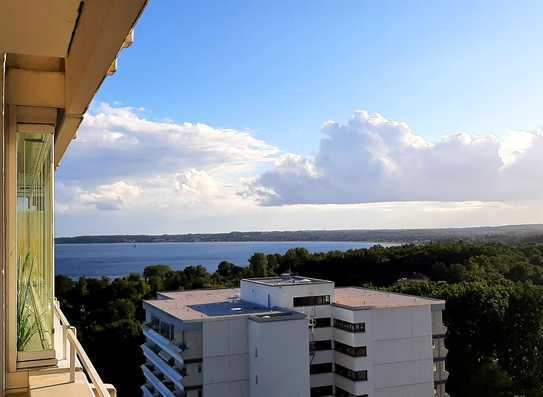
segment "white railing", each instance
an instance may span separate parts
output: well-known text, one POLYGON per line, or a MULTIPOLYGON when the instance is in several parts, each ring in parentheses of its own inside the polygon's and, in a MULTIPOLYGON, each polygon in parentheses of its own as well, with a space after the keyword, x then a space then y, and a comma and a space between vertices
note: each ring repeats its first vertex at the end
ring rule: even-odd
POLYGON ((116 397, 116 389, 111 385, 105 385, 102 381, 100 377, 86 353, 84 349, 77 338, 77 332, 75 327, 71 326, 60 308, 59 302, 55 299, 54 305, 56 314, 62 327, 63 353, 63 359, 67 360, 68 342, 70 346, 69 353, 70 354, 69 361, 70 368, 69 371, 70 382, 75 383, 76 361, 76 357, 78 358, 86 373, 91 382, 94 392, 97 397, 116 397))
POLYGON ((174 345, 172 342, 161 335, 148 326, 144 325, 142 327, 144 336, 151 341, 160 347, 164 351, 169 355, 182 366, 185 363, 181 355, 184 350, 174 345))

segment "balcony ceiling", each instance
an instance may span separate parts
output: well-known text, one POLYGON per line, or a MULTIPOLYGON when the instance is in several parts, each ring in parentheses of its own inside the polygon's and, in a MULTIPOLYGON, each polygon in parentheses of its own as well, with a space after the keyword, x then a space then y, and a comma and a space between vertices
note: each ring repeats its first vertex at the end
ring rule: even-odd
POLYGON ((7 1, 2 0, 0 4, 0 52, 64 58, 67 52, 77 18, 80 0, 29 0, 7 1))

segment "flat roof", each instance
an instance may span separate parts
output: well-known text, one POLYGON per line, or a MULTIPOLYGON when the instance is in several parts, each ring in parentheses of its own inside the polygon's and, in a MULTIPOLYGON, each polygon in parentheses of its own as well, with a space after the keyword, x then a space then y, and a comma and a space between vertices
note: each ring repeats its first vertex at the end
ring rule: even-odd
POLYGON ((242 281, 251 282, 271 286, 291 286, 298 285, 321 284, 326 284, 333 283, 332 281, 313 278, 300 276, 294 276, 290 275, 288 276, 265 277, 259 278, 252 278, 242 279, 242 281))
POLYGON ((162 292, 158 295, 166 299, 148 300, 144 301, 145 304, 156 308, 163 312, 183 321, 198 320, 221 317, 245 315, 253 315, 267 313, 281 313, 281 310, 270 310, 266 307, 256 304, 239 300, 240 288, 234 288, 232 289, 196 290, 173 292, 162 292))
POLYGON ((435 299, 415 296, 396 293, 392 293, 384 291, 379 291, 358 287, 344 287, 335 289, 335 298, 333 303, 337 306, 353 309, 355 309, 388 308, 431 305, 444 305, 446 301, 435 299))

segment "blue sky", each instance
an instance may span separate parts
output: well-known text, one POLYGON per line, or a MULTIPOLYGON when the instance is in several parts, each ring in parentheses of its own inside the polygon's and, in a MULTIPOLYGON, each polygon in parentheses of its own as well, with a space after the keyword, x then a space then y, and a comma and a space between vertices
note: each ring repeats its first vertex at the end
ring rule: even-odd
POLYGON ((533 201, 539 198, 539 192, 529 187, 537 176, 526 171, 539 166, 537 149, 543 123, 543 50, 543 3, 539 1, 257 1, 159 1, 151 1, 136 27, 136 43, 120 55, 118 73, 105 81, 81 132, 82 140, 74 143, 64 163, 72 164, 59 172, 58 234, 122 232, 170 232, 353 227, 412 227, 537 222, 543 220, 533 201), (177 208, 175 221, 165 220, 162 230, 155 220, 163 215, 131 207, 131 198, 154 206, 151 187, 169 177, 185 200, 188 194, 198 194, 200 188, 212 190, 211 197, 191 197, 189 206, 200 208, 187 216, 187 207, 177 208), (124 142, 152 146, 165 165, 152 175, 134 164, 147 164, 144 150, 133 150, 133 157, 118 154, 124 142), (150 138, 145 129, 170 131, 161 121, 179 126, 177 151, 160 153, 170 138, 150 138), (238 151, 183 162, 178 157, 221 150, 203 145, 209 138, 238 151), (430 189, 399 187, 405 181, 425 180, 430 189), (503 172, 504 151, 519 159, 512 168, 503 172), (186 144, 187 134, 197 134, 199 139, 194 152, 186 144), (98 164, 111 161, 109 170, 92 175, 98 164), (86 220, 102 217, 115 220, 115 226, 86 220), (203 124, 212 130, 184 128, 185 123, 203 124), (417 163, 417 171, 407 175, 398 171, 417 163), (470 176, 464 182, 455 175, 460 168, 470 176), (251 211, 238 200, 251 196, 251 211), (308 195, 299 195, 295 186, 303 186, 308 195), (225 129, 237 133, 223 141, 225 129), (482 180, 493 184, 478 191, 482 180), (340 125, 322 127, 330 119, 340 125), (216 194, 230 189, 228 198, 216 194), (326 212, 320 224, 313 220, 326 212), (114 141, 121 146, 113 148, 106 145, 114 141), (510 183, 521 179, 522 186, 510 183), (134 223, 134 214, 143 222, 134 223))
POLYGON ((321 126, 327 120, 345 120, 357 109, 379 112, 394 120, 406 121, 418 133, 433 141, 444 134, 459 131, 502 134, 509 129, 532 129, 541 125, 541 109, 543 105, 543 54, 541 50, 543 3, 536 1, 343 1, 184 1, 152 1, 137 26, 136 45, 121 56, 119 75, 107 80, 97 97, 96 101, 146 107, 152 117, 205 123, 219 127, 254 130, 256 135, 287 150, 309 155, 316 151, 321 126))

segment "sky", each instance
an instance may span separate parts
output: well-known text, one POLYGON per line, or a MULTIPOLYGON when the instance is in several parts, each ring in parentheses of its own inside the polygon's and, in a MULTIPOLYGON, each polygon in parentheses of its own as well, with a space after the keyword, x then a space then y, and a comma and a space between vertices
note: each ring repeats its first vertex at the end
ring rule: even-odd
POLYGON ((543 222, 543 76, 543 24, 543 4, 539 1, 311 1, 187 1, 162 0, 150 2, 135 29, 135 44, 120 54, 118 72, 104 81, 56 175, 56 235, 65 236, 85 234, 226 232, 236 230, 276 230, 452 227, 543 222))

